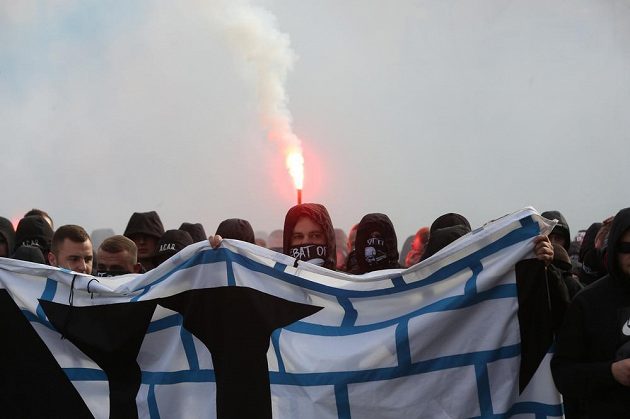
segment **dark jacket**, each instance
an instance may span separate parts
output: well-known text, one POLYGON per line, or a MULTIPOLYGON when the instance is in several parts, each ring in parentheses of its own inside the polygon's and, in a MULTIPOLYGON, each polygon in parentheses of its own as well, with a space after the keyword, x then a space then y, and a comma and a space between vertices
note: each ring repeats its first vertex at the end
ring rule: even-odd
POLYGON ((558 334, 556 351, 551 364, 554 380, 561 393, 573 400, 580 400, 582 412, 587 418, 626 418, 630 410, 630 388, 620 385, 612 376, 611 365, 616 359, 616 353, 621 346, 630 341, 630 329, 628 325, 630 318, 630 277, 622 272, 619 266, 616 247, 621 237, 630 227, 630 207, 622 210, 616 215, 611 227, 607 251, 609 274, 592 284, 576 295, 567 312, 564 323, 558 334))
POLYGON ((541 216, 551 220, 558 220, 558 222, 550 234, 556 234, 561 235, 564 239, 564 243, 563 247, 568 251, 570 246, 571 240, 570 231, 569 226, 564 216, 558 211, 553 210, 541 213, 541 216))
POLYGON ((7 257, 9 257, 13 252, 15 248, 15 232, 11 221, 3 217, 0 217, 0 234, 6 243, 7 245, 7 257))
POLYGON ((379 213, 372 213, 364 216, 358 224, 355 246, 358 269, 358 274, 361 274, 378 270, 400 268, 396 234, 392 223, 386 214, 379 213))
POLYGON ((306 203, 297 205, 289 209, 285 218, 283 233, 283 253, 288 254, 291 247, 291 240, 294 228, 299 218, 303 216, 309 217, 323 229, 326 238, 327 256, 323 266, 332 270, 336 270, 336 243, 334 229, 329 213, 323 205, 314 203, 306 203))
POLYGON ((225 239, 235 239, 255 244, 255 235, 250 223, 247 220, 236 218, 226 219, 220 223, 215 234, 220 236, 225 239))
POLYGON ((144 212, 145 213, 134 212, 130 218, 123 235, 129 238, 135 234, 143 234, 155 237, 158 239, 164 234, 164 227, 158 214, 154 211, 144 212))
POLYGON ((172 229, 174 230, 167 230, 162 236, 158 242, 155 256, 153 258, 155 266, 157 266, 177 253, 189 245, 193 244, 192 238, 188 232, 172 229))

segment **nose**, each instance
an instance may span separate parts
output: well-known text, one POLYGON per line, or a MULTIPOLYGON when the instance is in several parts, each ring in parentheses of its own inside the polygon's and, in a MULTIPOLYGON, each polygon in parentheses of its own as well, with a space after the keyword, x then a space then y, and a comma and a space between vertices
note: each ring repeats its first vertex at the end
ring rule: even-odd
POLYGON ((87 265, 84 259, 81 259, 78 263, 76 267, 75 271, 82 273, 86 273, 87 269, 87 265))

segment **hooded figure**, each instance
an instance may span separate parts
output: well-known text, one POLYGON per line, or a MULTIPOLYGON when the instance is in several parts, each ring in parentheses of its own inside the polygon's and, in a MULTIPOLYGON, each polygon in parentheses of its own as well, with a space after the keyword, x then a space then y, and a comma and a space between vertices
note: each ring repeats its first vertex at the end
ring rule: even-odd
POLYGON ((138 252, 138 260, 146 270, 151 270, 156 266, 154 262, 154 257, 157 251, 157 244, 164 233, 164 227, 158 214, 154 211, 144 212, 145 213, 134 212, 131 216, 123 235, 132 240, 136 244, 138 252))
POLYGON ((3 217, 0 217, 0 250, 3 241, 6 246, 5 252, 0 251, 0 257, 10 257, 14 250, 15 246, 15 232, 11 221, 3 217))
POLYGON ((630 207, 620 211, 615 217, 610 230, 607 255, 608 263, 608 275, 595 282, 576 295, 566 314, 564 323, 558 334, 556 349, 551 365, 552 373, 557 387, 564 396, 580 402, 580 413, 589 418, 616 418, 627 417, 630 410, 630 390, 628 386, 627 375, 621 372, 630 368, 627 350, 630 340, 630 207))
POLYGON ((558 211, 552 210, 554 211, 546 211, 541 214, 542 217, 552 220, 556 219, 558 222, 552 231, 549 235, 553 243, 554 241, 553 236, 555 235, 561 238, 562 242, 561 244, 565 249, 568 252, 571 243, 571 239, 569 226, 566 220, 562 214, 558 211))
POLYGON ((193 223, 183 222, 178 229, 189 233, 194 242, 196 243, 200 241, 205 241, 208 237, 202 224, 198 223, 193 223))
POLYGON ((601 223, 593 223, 587 230, 585 234, 580 248, 578 261, 581 263, 581 267, 578 272, 578 276, 581 283, 585 286, 589 285, 606 274, 606 270, 601 251, 597 249, 595 241, 597 235, 603 224, 601 223))
POLYGON ((33 263, 46 264, 46 261, 43 254, 41 250, 38 246, 22 245, 17 248, 13 254, 12 258, 18 260, 28 261, 33 263))
POLYGON ((298 204, 288 210, 285 219, 283 233, 283 253, 300 260, 307 261, 318 264, 332 270, 336 269, 336 242, 334 230, 332 222, 328 212, 323 205, 314 203, 298 204), (323 234, 321 242, 312 238, 304 237, 299 244, 295 244, 294 230, 302 217, 306 217, 320 227, 323 234))
POLYGON ((431 232, 424 252, 420 260, 422 261, 430 257, 461 237, 469 233, 471 230, 464 225, 452 225, 452 226, 441 228, 431 232))
POLYGON ((235 239, 255 244, 255 234, 250 224, 247 220, 236 218, 228 219, 221 222, 218 227, 215 234, 220 236, 225 239, 235 239))
POLYGON ((463 216, 459 214, 455 213, 446 213, 435 219, 430 228, 430 234, 439 229, 458 225, 463 226, 469 233, 471 230, 471 226, 468 220, 463 216))
POLYGON ((189 245, 193 244, 193 240, 189 233, 179 230, 174 229, 172 230, 167 230, 162 236, 158 242, 157 247, 156 254, 154 258, 154 263, 156 267, 189 245))
POLYGON ((35 215, 31 215, 21 219, 16 230, 15 238, 16 242, 15 244, 16 248, 23 245, 39 247, 46 260, 50 251, 53 234, 54 233, 48 222, 43 217, 35 215))
POLYGON ((357 275, 378 270, 391 269, 396 269, 400 268, 396 234, 392 223, 387 215, 380 213, 372 213, 364 216, 358 224, 355 245, 358 269, 357 275))

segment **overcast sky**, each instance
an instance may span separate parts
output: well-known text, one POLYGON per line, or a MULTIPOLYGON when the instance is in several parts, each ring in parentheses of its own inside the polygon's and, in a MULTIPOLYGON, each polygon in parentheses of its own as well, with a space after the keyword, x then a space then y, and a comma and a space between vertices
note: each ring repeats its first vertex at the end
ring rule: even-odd
MULTIPOLYGON (((484 0, 470 1, 268 0, 249 3, 274 15, 277 30, 287 35, 297 60, 285 83, 295 132, 302 140, 306 166, 304 201, 326 204, 335 225, 346 230, 369 211, 389 214, 398 232, 399 242, 444 212, 460 212, 475 226, 526 206, 564 212, 573 233, 629 205, 630 109, 630 2, 618 0, 484 0)), ((183 222, 202 222, 210 234, 223 218, 248 218, 256 230, 281 229, 287 209, 296 203, 295 190, 285 168, 282 149, 268 140, 260 119, 260 102, 252 69, 235 52, 215 18, 226 4, 215 1, 73 1, 0 0, 0 177, 3 181, 0 215, 15 219, 34 206, 47 210, 58 224, 77 223, 91 230, 108 226, 121 233, 132 211, 158 210, 167 229, 176 228, 183 222)))

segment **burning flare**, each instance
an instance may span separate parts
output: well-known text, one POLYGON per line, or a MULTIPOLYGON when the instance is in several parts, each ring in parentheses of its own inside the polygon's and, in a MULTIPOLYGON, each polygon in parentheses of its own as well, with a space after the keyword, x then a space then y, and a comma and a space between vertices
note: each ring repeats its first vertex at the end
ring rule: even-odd
POLYGON ((291 70, 296 57, 291 48, 289 36, 277 30, 275 16, 260 7, 255 7, 245 2, 230 2, 221 20, 228 38, 235 51, 239 53, 247 64, 255 70, 255 74, 261 120, 268 133, 269 139, 277 143, 285 155, 287 167, 297 190, 302 190, 304 177, 304 161, 300 139, 292 132, 292 117, 288 107, 288 96, 285 89, 287 74, 291 70))

